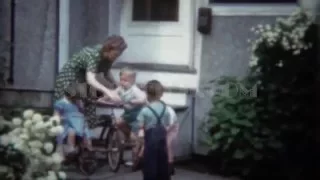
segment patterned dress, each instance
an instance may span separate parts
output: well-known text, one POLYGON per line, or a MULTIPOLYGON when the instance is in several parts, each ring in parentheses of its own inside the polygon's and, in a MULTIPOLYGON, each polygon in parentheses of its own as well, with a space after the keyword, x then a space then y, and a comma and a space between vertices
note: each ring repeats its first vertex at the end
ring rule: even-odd
POLYGON ((111 63, 103 63, 104 68, 101 68, 100 55, 100 51, 102 47, 101 44, 93 47, 86 47, 76 54, 68 61, 64 65, 61 71, 57 77, 55 84, 54 93, 54 99, 57 100, 61 99, 64 95, 65 90, 70 87, 76 85, 80 85, 83 93, 81 95, 83 99, 84 105, 84 114, 87 120, 88 124, 90 128, 94 128, 98 122, 96 116, 96 108, 93 103, 97 98, 97 93, 92 91, 86 83, 85 78, 86 72, 100 73, 102 72, 107 74, 111 67, 111 63))

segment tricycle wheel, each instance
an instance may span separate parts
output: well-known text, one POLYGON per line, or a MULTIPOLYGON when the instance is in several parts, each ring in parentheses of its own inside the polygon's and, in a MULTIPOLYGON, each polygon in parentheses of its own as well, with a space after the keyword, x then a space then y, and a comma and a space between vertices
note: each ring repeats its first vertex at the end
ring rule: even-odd
POLYGON ((110 129, 110 130, 107 137, 107 141, 108 155, 107 153, 108 159, 108 165, 111 171, 116 172, 118 171, 120 167, 123 154, 123 146, 121 142, 121 139, 119 131, 115 129, 110 129))
POLYGON ((83 173, 85 175, 91 175, 97 170, 98 166, 96 159, 92 157, 93 156, 89 154, 91 153, 85 150, 82 150, 78 158, 78 167, 82 174, 83 173))

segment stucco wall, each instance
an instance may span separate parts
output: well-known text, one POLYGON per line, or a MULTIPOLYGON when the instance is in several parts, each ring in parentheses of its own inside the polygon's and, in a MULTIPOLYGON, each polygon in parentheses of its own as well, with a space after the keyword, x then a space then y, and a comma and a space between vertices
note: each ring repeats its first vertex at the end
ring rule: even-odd
POLYGON ((109 4, 108 0, 70 0, 69 19, 70 17, 69 23, 70 21, 69 28, 69 58, 75 53, 85 46, 95 45, 102 42, 107 38, 109 31, 109 4))

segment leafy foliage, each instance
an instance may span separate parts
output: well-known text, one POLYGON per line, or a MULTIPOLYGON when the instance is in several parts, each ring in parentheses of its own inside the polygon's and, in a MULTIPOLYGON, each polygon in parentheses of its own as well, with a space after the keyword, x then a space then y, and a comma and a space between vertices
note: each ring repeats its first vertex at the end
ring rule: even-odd
MULTIPOLYGON (((305 147, 305 142, 312 133, 313 127, 313 116, 315 113, 315 88, 317 64, 316 54, 317 28, 312 22, 310 16, 300 10, 286 19, 278 19, 274 25, 260 25, 252 29, 259 37, 252 42, 252 57, 249 64, 250 68, 250 72, 247 77, 241 80, 230 77, 223 77, 215 83, 218 86, 227 87, 228 91, 217 91, 212 100, 213 106, 209 114, 209 118, 206 123, 205 130, 207 136, 206 143, 211 147, 211 154, 219 154, 222 158, 222 168, 230 170, 238 174, 247 175, 251 173, 262 163, 268 161, 273 161, 273 164, 280 163, 286 156, 290 161, 284 160, 286 164, 298 163, 297 156, 301 156, 306 155, 301 153, 305 147), (257 97, 248 96, 248 94, 241 94, 239 87, 253 88, 257 84, 257 97)), ((267 174, 260 174, 262 178, 267 174)))

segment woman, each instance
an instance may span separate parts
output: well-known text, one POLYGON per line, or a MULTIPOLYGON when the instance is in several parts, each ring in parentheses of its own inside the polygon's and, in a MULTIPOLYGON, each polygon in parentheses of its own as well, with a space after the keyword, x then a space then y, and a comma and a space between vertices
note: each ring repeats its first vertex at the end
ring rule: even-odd
MULTIPOLYGON (((56 80, 55 86, 54 95, 55 100, 61 99, 64 95, 65 91, 72 86, 77 86, 77 88, 82 88, 82 92, 84 90, 89 90, 91 91, 84 91, 86 93, 82 95, 84 103, 84 113, 87 119, 88 124, 90 128, 94 128, 98 122, 96 120, 96 111, 94 103, 97 98, 96 93, 92 93, 92 89, 99 91, 105 95, 110 97, 111 100, 116 101, 120 101, 120 99, 116 92, 106 87, 98 81, 98 73, 103 73, 107 72, 110 77, 110 69, 113 63, 122 53, 127 47, 127 44, 121 36, 110 36, 103 45, 99 45, 92 48, 88 47, 83 48, 80 52, 76 54, 68 61, 64 65, 56 80), (91 86, 88 89, 86 85, 91 86)), ((111 76, 110 78, 112 81, 113 79, 111 76)))

